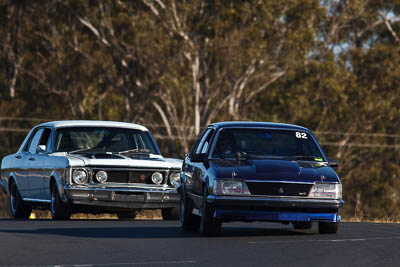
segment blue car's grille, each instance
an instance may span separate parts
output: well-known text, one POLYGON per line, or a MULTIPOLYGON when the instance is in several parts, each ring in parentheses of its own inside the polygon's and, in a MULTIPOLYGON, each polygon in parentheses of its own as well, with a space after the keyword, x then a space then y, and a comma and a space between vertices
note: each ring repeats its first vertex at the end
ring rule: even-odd
POLYGON ((312 184, 289 183, 285 183, 265 182, 266 183, 260 182, 248 182, 247 185, 251 194, 254 195, 258 195, 281 196, 301 196, 305 197, 309 195, 308 194, 312 186, 312 184))

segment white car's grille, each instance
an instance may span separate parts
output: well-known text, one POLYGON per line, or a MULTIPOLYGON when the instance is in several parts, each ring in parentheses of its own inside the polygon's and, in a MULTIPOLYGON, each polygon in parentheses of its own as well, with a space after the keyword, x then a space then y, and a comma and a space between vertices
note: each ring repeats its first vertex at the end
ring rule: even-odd
MULTIPOLYGON (((150 170, 152 171, 146 170, 112 170, 102 169, 107 172, 108 177, 107 179, 107 183, 124 183, 129 184, 136 183, 153 184, 151 177, 154 172, 156 172, 156 170, 150 170)), ((163 170, 164 171, 157 171, 162 174, 164 179, 163 180, 162 184, 166 183, 167 172, 163 170)), ((92 174, 93 180, 93 182, 97 182, 95 178, 96 174, 100 169, 98 170, 93 170, 92 174)))

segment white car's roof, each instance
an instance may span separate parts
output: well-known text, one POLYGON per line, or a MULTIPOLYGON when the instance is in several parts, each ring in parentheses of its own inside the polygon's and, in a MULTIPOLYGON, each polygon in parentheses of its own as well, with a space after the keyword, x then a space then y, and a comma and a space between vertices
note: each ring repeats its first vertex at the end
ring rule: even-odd
POLYGON ((37 126, 46 126, 58 128, 61 127, 72 127, 87 126, 96 127, 94 126, 105 127, 116 127, 127 128, 136 129, 144 131, 148 131, 149 130, 145 127, 141 125, 132 123, 121 122, 111 121, 89 120, 67 120, 63 121, 54 121, 43 123, 37 126))

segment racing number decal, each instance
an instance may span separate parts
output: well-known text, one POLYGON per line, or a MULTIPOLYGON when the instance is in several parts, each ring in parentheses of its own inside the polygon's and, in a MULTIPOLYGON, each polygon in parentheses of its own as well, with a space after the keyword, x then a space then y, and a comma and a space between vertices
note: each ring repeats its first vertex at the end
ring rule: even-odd
POLYGON ((295 132, 296 138, 303 139, 307 139, 307 134, 305 133, 300 132, 296 132, 296 134, 295 132))

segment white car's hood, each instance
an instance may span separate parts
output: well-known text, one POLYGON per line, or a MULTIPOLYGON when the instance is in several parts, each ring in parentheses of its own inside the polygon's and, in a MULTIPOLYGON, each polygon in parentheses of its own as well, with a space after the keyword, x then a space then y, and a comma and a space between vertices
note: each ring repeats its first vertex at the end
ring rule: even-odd
POLYGON ((78 166, 96 166, 121 167, 144 168, 160 168, 181 169, 182 165, 182 160, 173 158, 165 158, 159 155, 150 155, 150 157, 131 156, 125 155, 95 155, 91 157, 87 155, 75 154, 65 154, 64 155, 69 161, 71 167, 78 166), (109 158, 103 158, 105 157, 111 157, 109 158))

